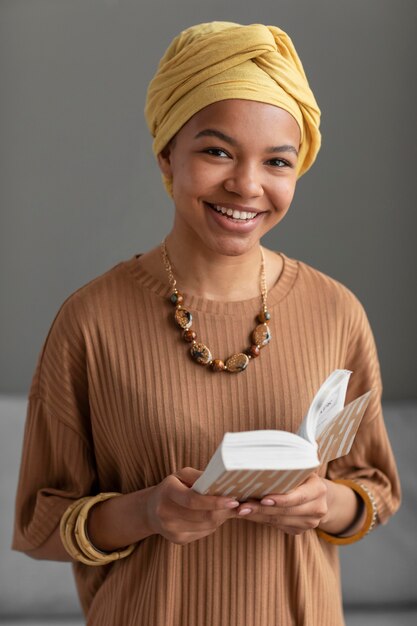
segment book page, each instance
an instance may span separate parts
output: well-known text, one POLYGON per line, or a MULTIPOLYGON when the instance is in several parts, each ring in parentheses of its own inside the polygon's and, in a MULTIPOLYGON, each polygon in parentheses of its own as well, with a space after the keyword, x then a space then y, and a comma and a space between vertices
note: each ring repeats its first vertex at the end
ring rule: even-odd
POLYGON ((346 392, 350 376, 352 372, 348 370, 334 370, 321 386, 315 396, 304 419, 303 420, 298 431, 298 435, 315 444, 317 436, 343 407, 345 402, 346 392))
POLYGON ((335 389, 333 393, 328 397, 318 413, 315 430, 315 435, 316 439, 330 424, 335 417, 343 407, 346 393, 347 381, 346 379, 346 387, 335 389))

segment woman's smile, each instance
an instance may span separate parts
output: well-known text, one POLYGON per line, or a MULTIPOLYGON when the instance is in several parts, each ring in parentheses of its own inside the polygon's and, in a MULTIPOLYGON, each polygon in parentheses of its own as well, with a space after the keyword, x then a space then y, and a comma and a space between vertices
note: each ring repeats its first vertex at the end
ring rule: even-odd
POLYGON ((232 208, 229 204, 226 206, 204 202, 209 212, 210 216, 220 227, 232 232, 240 232, 245 233, 250 232, 257 227, 260 220, 265 212, 258 212, 242 209, 232 208))

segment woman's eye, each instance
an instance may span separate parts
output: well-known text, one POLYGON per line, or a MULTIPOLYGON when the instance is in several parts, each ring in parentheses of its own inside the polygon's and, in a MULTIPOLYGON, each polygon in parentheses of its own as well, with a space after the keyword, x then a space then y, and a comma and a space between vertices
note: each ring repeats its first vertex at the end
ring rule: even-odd
POLYGON ((278 158, 274 158, 276 159, 270 159, 268 162, 268 164, 278 168, 287 167, 292 167, 291 163, 288 162, 288 161, 278 158))
POLYGON ((229 156, 225 151, 219 148, 208 148, 203 151, 206 153, 213 156, 216 156, 224 158, 228 158, 229 156))

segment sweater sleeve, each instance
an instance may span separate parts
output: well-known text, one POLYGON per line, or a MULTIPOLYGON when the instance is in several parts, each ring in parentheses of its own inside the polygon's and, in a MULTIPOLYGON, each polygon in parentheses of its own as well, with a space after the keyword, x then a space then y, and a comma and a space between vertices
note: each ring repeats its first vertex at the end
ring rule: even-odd
POLYGON ((61 307, 52 325, 40 354, 30 389, 16 502, 14 532, 12 548, 29 553, 42 545, 55 530, 64 511, 73 500, 95 491, 96 475, 90 427, 85 343, 80 318, 81 305, 73 294, 61 307))
POLYGON ((345 368, 352 371, 346 402, 349 402, 369 390, 373 390, 369 404, 349 454, 328 464, 327 477, 332 480, 340 479, 351 480, 364 486, 375 500, 377 512, 376 523, 385 524, 391 515, 399 508, 401 496, 399 478, 395 461, 384 423, 381 404, 382 386, 378 358, 374 338, 365 311, 358 301, 353 297, 352 315, 350 336, 346 358, 345 368))

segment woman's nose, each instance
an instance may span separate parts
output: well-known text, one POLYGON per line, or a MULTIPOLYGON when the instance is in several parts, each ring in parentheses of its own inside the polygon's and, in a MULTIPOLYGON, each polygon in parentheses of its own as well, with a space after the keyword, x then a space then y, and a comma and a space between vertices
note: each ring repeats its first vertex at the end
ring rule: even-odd
POLYGON ((251 198, 258 197, 263 195, 263 188, 260 174, 255 166, 248 164, 241 164, 234 167, 233 172, 229 172, 228 175, 224 181, 224 186, 225 190, 231 193, 234 193, 242 197, 251 198))

